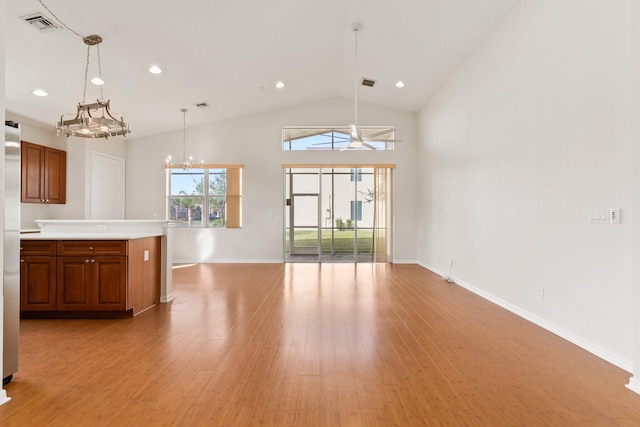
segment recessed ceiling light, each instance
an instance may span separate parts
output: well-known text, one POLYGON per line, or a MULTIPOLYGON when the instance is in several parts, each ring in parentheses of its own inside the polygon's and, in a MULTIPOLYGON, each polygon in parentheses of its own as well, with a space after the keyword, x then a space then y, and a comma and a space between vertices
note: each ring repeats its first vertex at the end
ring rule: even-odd
POLYGON ((405 85, 405 83, 404 82, 400 80, 395 83, 395 86, 399 88, 403 88, 405 85))
POLYGON ((157 65, 153 65, 147 70, 151 73, 154 74, 158 74, 162 73, 163 70, 158 66, 157 65))
POLYGON ((92 84, 97 85, 104 85, 105 83, 105 81, 99 77, 95 76, 97 77, 94 77, 90 80, 92 84))
POLYGON ((50 94, 46 91, 42 89, 36 89, 32 91, 32 93, 33 95, 41 97, 45 97, 49 95, 50 94))
POLYGON ((275 86, 276 88, 281 89, 285 87, 285 86, 284 82, 280 81, 278 81, 275 86))

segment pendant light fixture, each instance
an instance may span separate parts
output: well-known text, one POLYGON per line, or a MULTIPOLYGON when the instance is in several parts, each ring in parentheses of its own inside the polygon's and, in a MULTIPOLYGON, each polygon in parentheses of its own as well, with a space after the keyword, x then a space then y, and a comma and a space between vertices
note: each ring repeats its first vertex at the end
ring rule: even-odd
POLYGON ((180 164, 174 164, 173 160, 171 155, 168 156, 166 160, 166 166, 170 168, 182 168, 184 171, 193 167, 193 156, 189 156, 187 160, 186 153, 186 112, 188 111, 185 107, 180 110, 183 114, 183 162, 180 164))
POLYGON ((63 114, 56 124, 56 129, 58 134, 88 138, 103 138, 108 139, 113 136, 124 136, 131 132, 128 124, 123 120, 122 116, 117 117, 110 110, 110 100, 104 100, 103 91, 103 82, 101 70, 100 43, 104 40, 98 35, 83 36, 69 27, 62 21, 45 5, 43 1, 39 0, 40 4, 66 29, 80 37, 87 46, 87 52, 84 77, 84 86, 82 102, 77 104, 77 111, 74 117, 64 120, 64 116, 70 116, 74 114, 63 114), (98 78, 100 89, 100 98, 94 103, 86 103, 86 97, 91 48, 95 46, 97 51, 98 71, 98 78))

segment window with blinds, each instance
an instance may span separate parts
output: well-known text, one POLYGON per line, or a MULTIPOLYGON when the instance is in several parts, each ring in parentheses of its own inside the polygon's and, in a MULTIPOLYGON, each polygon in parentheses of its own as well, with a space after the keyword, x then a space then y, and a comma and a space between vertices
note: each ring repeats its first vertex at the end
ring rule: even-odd
POLYGON ((176 227, 233 228, 240 228, 242 224, 242 165, 212 165, 202 164, 185 169, 167 167, 167 219, 176 223, 176 227))

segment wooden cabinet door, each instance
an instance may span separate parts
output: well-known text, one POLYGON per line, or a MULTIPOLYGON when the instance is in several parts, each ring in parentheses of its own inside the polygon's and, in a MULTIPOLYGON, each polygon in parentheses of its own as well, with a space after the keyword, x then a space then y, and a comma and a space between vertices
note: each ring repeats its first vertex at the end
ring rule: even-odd
POLYGON ((44 203, 44 172, 45 168, 44 163, 44 147, 39 145, 29 143, 23 141, 21 144, 21 202, 28 203, 44 203))
POLYGON ((90 257, 57 257, 57 311, 87 311, 91 310, 91 284, 95 282, 94 275, 95 269, 90 257))
POLYGON ((127 261, 125 256, 99 256, 91 259, 96 261, 92 265, 95 270, 94 275, 94 283, 92 289, 93 294, 92 299, 92 309, 98 311, 118 311, 127 309, 127 291, 126 287, 127 279, 127 261))
POLYGON ((56 258, 49 256, 29 256, 21 258, 20 283, 20 307, 21 311, 56 311, 56 279, 55 275, 56 263, 56 258))
POLYGON ((26 203, 39 203, 62 204, 66 203, 66 153, 67 152, 23 141, 21 143, 21 202, 26 203))
POLYGON ((58 204, 66 204, 66 152, 60 150, 45 148, 44 155, 44 179, 43 186, 45 203, 58 204))

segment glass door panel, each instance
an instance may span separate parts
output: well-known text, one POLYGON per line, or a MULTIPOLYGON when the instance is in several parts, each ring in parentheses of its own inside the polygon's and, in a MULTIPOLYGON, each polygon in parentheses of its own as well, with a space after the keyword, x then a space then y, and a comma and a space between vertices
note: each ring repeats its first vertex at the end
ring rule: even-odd
POLYGON ((292 198, 293 223, 291 227, 293 231, 293 244, 291 247, 291 254, 318 254, 319 241, 318 222, 318 203, 319 199, 318 195, 294 195, 292 198))

